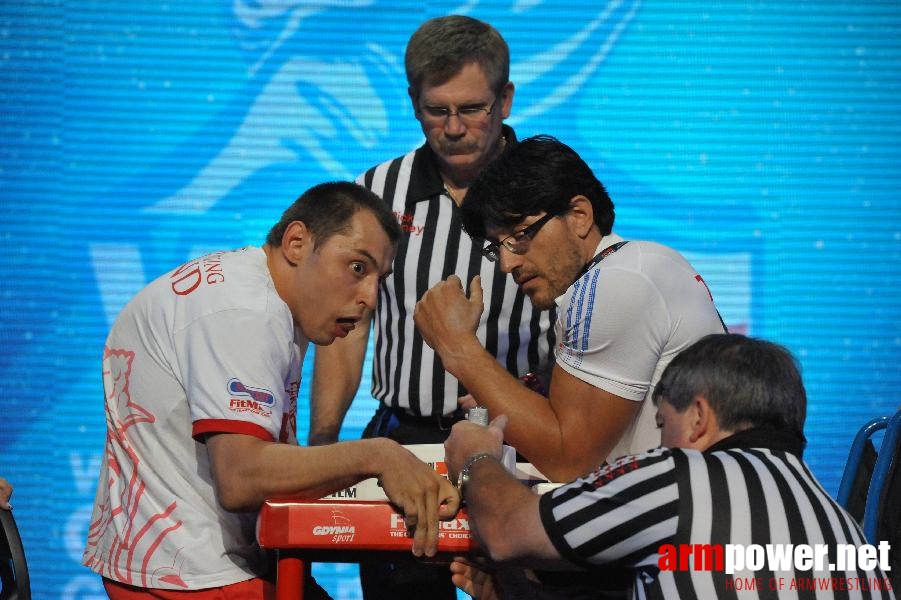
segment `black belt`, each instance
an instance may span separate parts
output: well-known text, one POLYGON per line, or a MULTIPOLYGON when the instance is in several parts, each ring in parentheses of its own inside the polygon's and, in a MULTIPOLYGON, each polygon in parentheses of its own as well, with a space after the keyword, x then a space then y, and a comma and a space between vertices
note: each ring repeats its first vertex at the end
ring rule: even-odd
POLYGON ((443 431, 449 430, 454 424, 466 418, 466 411, 460 408, 447 415, 430 415, 426 416, 420 415, 416 415, 403 408, 393 408, 381 403, 376 416, 382 419, 394 417, 400 423, 433 429, 436 428, 443 431))

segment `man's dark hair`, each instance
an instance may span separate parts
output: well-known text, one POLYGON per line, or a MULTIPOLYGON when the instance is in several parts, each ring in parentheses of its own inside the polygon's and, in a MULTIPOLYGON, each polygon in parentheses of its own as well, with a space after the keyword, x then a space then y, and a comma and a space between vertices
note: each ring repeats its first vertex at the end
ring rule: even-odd
POLYGON ((655 404, 665 401, 679 412, 684 411, 697 395, 704 396, 715 412, 719 426, 727 430, 737 431, 764 425, 770 425, 802 435, 806 414, 806 394, 799 369, 791 353, 781 345, 737 334, 711 334, 702 338, 678 354, 666 368, 654 390, 653 399, 655 404))
POLYGON ((405 65, 408 82, 414 98, 418 99, 423 87, 443 84, 455 76, 468 64, 475 63, 481 66, 492 90, 499 95, 509 80, 509 48, 500 33, 488 23, 463 15, 451 15, 431 19, 422 24, 410 38, 405 52, 405 65))
POLYGON ((272 227, 267 236, 266 243, 272 246, 279 246, 289 224, 295 221, 301 221, 315 237, 314 249, 318 249, 321 245, 332 236, 349 230, 352 217, 360 210, 368 210, 374 214, 392 244, 396 244, 402 232, 396 218, 386 203, 373 192, 355 183, 349 182, 329 182, 317 185, 307 190, 290 206, 284 212, 280 220, 272 227))
POLYGON ((545 213, 560 215, 569 211, 571 198, 580 195, 587 197, 593 207, 594 219, 602 235, 608 235, 612 230, 615 217, 614 205, 603 185, 589 167, 573 149, 551 136, 541 135, 525 139, 512 146, 485 167, 470 186, 462 205, 463 228, 474 237, 485 238, 486 228, 512 229, 526 217, 545 213))

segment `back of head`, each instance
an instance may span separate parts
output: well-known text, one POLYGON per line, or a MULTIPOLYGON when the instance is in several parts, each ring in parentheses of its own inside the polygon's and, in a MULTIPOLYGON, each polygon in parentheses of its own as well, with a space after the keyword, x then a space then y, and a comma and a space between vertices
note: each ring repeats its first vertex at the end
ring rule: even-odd
POLYGON ((332 236, 349 230, 352 217, 360 210, 367 210, 373 213, 392 244, 396 244, 401 234, 400 226, 387 204, 373 192, 355 183, 349 182, 330 182, 317 185, 309 189, 285 210, 280 220, 272 227, 267 236, 266 243, 272 246, 279 246, 289 224, 300 220, 315 237, 315 247, 317 248, 332 236))
POLYGON ((466 64, 475 63, 481 66, 493 91, 499 95, 509 80, 509 48, 500 33, 489 24, 470 17, 459 15, 451 15, 428 20, 411 36, 406 49, 405 64, 408 83, 417 99, 424 85, 441 85, 459 73, 466 64))
POLYGON ((773 343, 736 334, 712 334, 701 339, 678 354, 666 368, 653 393, 655 405, 664 400, 680 412, 684 411, 697 395, 704 396, 715 412, 719 426, 726 431, 737 431, 767 425, 802 435, 806 412, 806 394, 798 367, 789 351, 783 347, 773 343))
POLYGON ((484 238, 487 227, 511 229, 526 217, 543 213, 558 215, 568 211, 571 199, 578 195, 586 196, 592 204, 595 222, 604 236, 611 232, 615 218, 614 205, 604 187, 581 157, 573 149, 551 136, 541 135, 525 139, 509 147, 483 170, 471 185, 463 203, 463 226, 471 236, 484 238))

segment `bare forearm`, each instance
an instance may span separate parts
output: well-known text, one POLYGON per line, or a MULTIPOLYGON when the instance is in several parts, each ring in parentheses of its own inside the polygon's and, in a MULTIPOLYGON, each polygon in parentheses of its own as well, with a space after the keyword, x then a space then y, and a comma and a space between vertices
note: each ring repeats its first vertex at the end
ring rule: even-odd
POLYGON ((223 509, 234 511, 256 510, 266 498, 291 496, 309 498, 316 498, 368 477, 379 477, 390 501, 404 516, 406 524, 413 529, 412 552, 416 555, 433 556, 437 550, 439 519, 452 517, 459 509, 459 496, 449 481, 394 441, 384 438, 349 441, 316 447, 301 447, 264 441, 247 435, 231 434, 216 434, 207 439, 207 450, 210 456, 218 500, 223 509))
POLYGON ((13 486, 4 478, 0 477, 0 508, 7 509, 7 510, 11 508, 9 501, 13 491, 13 486))
POLYGON ((492 417, 504 414, 510 419, 505 432, 505 440, 546 475, 551 476, 544 470, 560 461, 564 462, 561 427, 559 420, 547 398, 530 390, 501 366, 499 362, 480 346, 476 340, 474 345, 460 345, 453 356, 444 365, 467 389, 481 406, 485 406, 492 417))
POLYGON ((497 460, 484 459, 472 465, 470 483, 466 487, 467 510, 480 542, 492 559, 499 561, 522 559, 534 559, 545 560, 558 557, 541 524, 538 507, 538 496, 510 475, 497 460), (509 532, 518 532, 514 536, 509 532))
POLYGON ((546 398, 529 390, 510 375, 473 338, 474 343, 459 343, 455 349, 447 349, 449 360, 444 366, 460 379, 479 403, 487 406, 492 417, 504 414, 510 418, 504 438, 552 481, 566 482, 584 474, 603 463, 629 429, 641 406, 641 402, 625 399, 584 380, 557 365, 551 378, 549 396, 546 398))
POLYGON ((330 377, 328 384, 316 383, 315 377, 313 387, 315 391, 311 394, 310 407, 310 420, 307 444, 311 446, 330 444, 338 441, 342 425, 354 397, 356 388, 351 392, 347 387, 348 382, 335 377, 330 377), (327 389, 336 387, 339 389, 327 389))
POLYGON ((586 450, 590 450, 587 456, 597 464, 606 456, 599 454, 591 441, 598 419, 580 424, 579 410, 591 406, 585 393, 580 403, 570 403, 567 389, 558 387, 557 400, 551 392, 550 399, 533 392, 505 370, 496 359, 482 347, 475 333, 483 308, 483 296, 480 277, 473 277, 467 297, 458 276, 451 276, 446 281, 438 283, 425 293, 416 306, 413 319, 425 342, 438 353, 445 368, 465 386, 478 403, 487 407, 491 416, 506 415, 509 419, 505 439, 552 479, 567 472, 560 468, 585 459, 586 450))
POLYGON ((359 388, 368 339, 368 323, 362 325, 345 339, 340 339, 328 346, 318 346, 316 349, 310 405, 310 421, 308 443, 313 446, 337 442, 343 421, 356 393, 359 388))
POLYGON ((267 442, 246 436, 220 434, 209 439, 207 443, 211 454, 220 502, 228 510, 256 510, 268 497, 291 496, 314 499, 355 483, 365 478, 378 476, 390 450, 386 446, 394 443, 387 440, 361 440, 323 447, 303 447, 267 442))

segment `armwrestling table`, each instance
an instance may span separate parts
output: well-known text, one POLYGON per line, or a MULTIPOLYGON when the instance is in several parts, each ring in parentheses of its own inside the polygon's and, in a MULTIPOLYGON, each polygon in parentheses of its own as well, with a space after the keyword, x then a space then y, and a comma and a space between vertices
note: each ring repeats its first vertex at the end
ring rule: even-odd
POLYGON ((417 558, 412 553, 412 542, 401 514, 387 501, 274 499, 265 502, 259 514, 257 525, 257 539, 261 547, 274 550, 277 554, 276 600, 302 600, 305 562, 363 562, 381 558, 395 560, 405 555, 414 560, 449 563, 453 556, 466 554, 475 547, 465 509, 461 509, 454 519, 440 522, 438 553, 435 557, 417 558))

